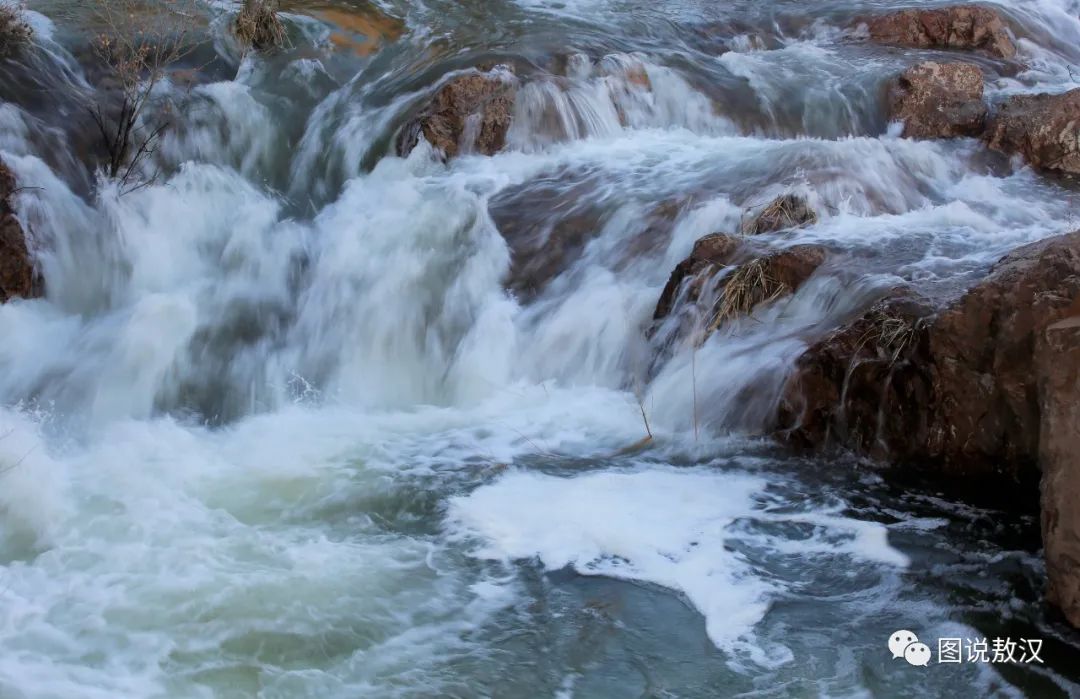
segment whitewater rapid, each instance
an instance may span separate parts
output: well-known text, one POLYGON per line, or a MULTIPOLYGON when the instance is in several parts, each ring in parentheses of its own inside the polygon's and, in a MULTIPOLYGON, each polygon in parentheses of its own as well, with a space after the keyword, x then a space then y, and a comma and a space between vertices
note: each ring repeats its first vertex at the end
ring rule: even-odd
MULTIPOLYGON (((868 47, 846 26, 851 15, 897 3, 829 2, 813 11, 801 3, 645 3, 540 1, 488 5, 479 18, 456 3, 389 3, 381 8, 405 26, 404 36, 367 59, 336 51, 304 2, 285 8, 294 47, 271 59, 239 54, 227 39, 227 2, 205 5, 221 79, 181 90, 189 111, 160 147, 161 181, 128 194, 80 169, 62 98, 44 105, 6 95, 0 110, 0 155, 24 187, 14 198, 45 281, 46 297, 0 305, 0 696, 22 697, 328 697, 881 696, 1076 692, 1075 645, 1055 636, 1060 662, 1040 675, 971 667, 913 677, 873 660, 891 631, 917 623, 929 633, 975 634, 1004 626, 1051 636, 1053 629, 1031 613, 1041 563, 1018 541, 1033 522, 891 486, 863 463, 791 458, 760 437, 790 366, 813 338, 893 285, 911 282, 931 297, 958 294, 1012 247, 1076 228, 1076 188, 988 154, 976 140, 921 142, 901 139, 880 115, 880 82, 915 57, 868 47), (830 262, 797 295, 723 328, 699 348, 680 347, 657 366, 645 331, 669 273, 703 234, 737 230, 745 210, 790 190, 805 194, 821 220, 798 234, 767 237, 769 250, 812 241, 831 250, 830 262), (485 59, 546 58, 558 43, 565 70, 516 75, 522 85, 505 152, 441 162, 424 143, 404 159, 388 153, 394 132, 441 80, 485 59), (505 291, 512 255, 500 221, 563 216, 585 203, 598 211, 595 234, 534 299, 505 291), (671 230, 654 228, 653 212, 674 202, 671 230), (743 28, 710 38, 707 25, 743 28)), ((1018 41, 1025 68, 989 77, 990 95, 1075 88, 1080 5, 1070 0, 996 3, 1027 34, 1018 41)), ((78 60, 77 3, 30 3, 37 44, 25 70, 63 95, 90 88, 78 60)))

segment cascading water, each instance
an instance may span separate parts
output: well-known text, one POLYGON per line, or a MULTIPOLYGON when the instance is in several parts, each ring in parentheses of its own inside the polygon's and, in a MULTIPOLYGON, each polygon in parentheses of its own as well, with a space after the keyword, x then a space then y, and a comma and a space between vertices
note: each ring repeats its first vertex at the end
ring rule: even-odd
MULTIPOLYGON (((972 284, 998 257, 1020 244, 1075 229, 1076 188, 993 156, 974 140, 909 141, 889 130, 880 107, 880 85, 918 53, 870 47, 847 29, 856 15, 901 5, 857 0, 695 3, 400 0, 375 8, 350 2, 286 2, 291 47, 275 55, 241 54, 227 35, 231 1, 204 5, 214 58, 195 87, 166 83, 185 112, 156 153, 164 177, 131 193, 85 171, 78 96, 94 90, 81 62, 83 2, 30 2, 35 46, 0 69, 0 156, 24 187, 14 197, 48 293, 0 306, 0 697, 362 697, 1070 696, 1080 691, 1080 644, 1042 614, 1032 518, 970 507, 887 483, 867 464, 793 459, 758 437, 793 361, 807 344, 901 279, 944 298, 972 284), (811 228, 762 238, 770 250, 813 241, 834 256, 797 295, 724 327, 699 347, 675 346, 657 363, 645 332, 668 274, 703 234, 737 230, 744 210, 795 189, 822 215, 811 228), (440 161, 424 142, 405 159, 391 154, 395 132, 448 74, 501 63, 521 86, 505 151, 440 161), (1045 637, 1045 666, 899 667, 882 650, 892 630, 917 626, 930 635, 1045 637), (546 236, 569 215, 588 217, 590 235, 531 294, 508 294, 511 228, 546 236), (341 16, 382 17, 399 35, 370 51, 333 38, 327 8, 341 16)), ((1072 0, 1004 0, 994 4, 1021 30, 1022 69, 1004 75, 987 60, 991 93, 1068 90, 1080 59, 1080 5, 1072 0)))

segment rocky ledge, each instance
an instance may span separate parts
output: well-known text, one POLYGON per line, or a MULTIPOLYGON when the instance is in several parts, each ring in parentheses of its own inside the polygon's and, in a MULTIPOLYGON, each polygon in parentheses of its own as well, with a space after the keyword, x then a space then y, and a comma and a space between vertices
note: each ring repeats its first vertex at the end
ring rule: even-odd
POLYGON ((952 476, 984 478, 1003 485, 1041 478, 1041 514, 1049 582, 1048 597, 1075 624, 1080 625, 1080 513, 1073 506, 1080 494, 1080 231, 1019 248, 997 264, 988 278, 954 303, 938 308, 902 289, 810 348, 798 362, 784 392, 778 416, 778 437, 799 446, 818 449, 836 445, 886 461, 933 468, 952 476))

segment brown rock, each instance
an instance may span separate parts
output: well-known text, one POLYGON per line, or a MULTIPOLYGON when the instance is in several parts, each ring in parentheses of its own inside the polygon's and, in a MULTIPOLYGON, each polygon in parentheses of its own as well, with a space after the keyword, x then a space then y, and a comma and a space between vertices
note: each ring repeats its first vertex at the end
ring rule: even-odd
POLYGON ((924 62, 910 68, 896 78, 890 86, 888 98, 890 121, 904 121, 903 137, 925 139, 976 136, 982 133, 988 109, 983 101, 984 82, 981 69, 971 64, 924 62))
POLYGON ((486 155, 492 155, 504 148, 506 135, 512 118, 516 87, 507 70, 498 68, 486 73, 471 73, 458 76, 443 85, 418 117, 407 125, 398 137, 398 155, 407 155, 417 144, 421 135, 448 158, 464 153, 476 152, 486 155))
POLYGON ((1073 625, 1080 627, 1080 507, 1080 432, 1080 305, 1074 302, 1070 316, 1052 325, 1038 338, 1037 362, 1041 417, 1039 459, 1042 472, 1041 495, 1041 523, 1048 579, 1047 600, 1059 608, 1073 625))
POLYGON ((823 248, 813 245, 796 246, 736 265, 735 261, 744 256, 740 238, 716 233, 699 240, 690 256, 676 267, 662 293, 654 314, 654 321, 660 321, 676 311, 684 321, 679 334, 703 328, 699 341, 703 341, 714 331, 729 320, 753 313, 758 307, 794 293, 825 262, 826 254, 823 248))
POLYGON ((681 300, 687 303, 696 304, 706 282, 733 260, 744 243, 739 237, 716 233, 704 237, 696 241, 690 255, 675 267, 660 297, 654 313, 654 320, 661 320, 669 315, 687 284, 681 300))
POLYGON ((1033 475, 1037 457, 1040 413, 1034 361, 1036 338, 1047 328, 1062 319, 1080 292, 1080 236, 1079 232, 1022 247, 996 264, 988 278, 950 306, 932 316, 924 303, 895 302, 871 312, 812 347, 800 361, 787 389, 781 425, 785 433, 806 446, 821 446, 830 442, 892 460, 936 464, 944 471, 955 475, 998 474, 1013 478, 1033 475), (891 383, 904 379, 905 386, 866 383, 865 415, 854 415, 850 404, 831 412, 816 395, 806 395, 802 384, 812 385, 815 393, 824 393, 823 384, 850 376, 836 368, 865 360, 869 349, 853 339, 880 336, 891 337, 902 331, 909 334, 917 329, 896 359, 918 365, 911 377, 890 377, 891 383), (897 415, 895 411, 878 412, 877 406, 888 399, 883 394, 873 398, 874 392, 925 396, 915 403, 922 413, 917 420, 897 415), (877 451, 867 446, 866 432, 843 427, 854 422, 873 424, 877 434, 898 436, 899 440, 887 438, 877 451), (893 324, 895 331, 878 330, 893 324), (912 422, 926 426, 913 430, 912 422))
POLYGON ((1058 95, 1045 94, 1012 96, 1004 102, 990 120, 984 137, 991 148, 1008 153, 1020 153, 1035 167, 1072 174, 1080 174, 1080 88, 1058 95))
POLYGON ((810 448, 834 444, 889 461, 938 468, 943 474, 962 477, 976 491, 991 485, 1022 498, 1011 484, 1041 478, 1042 527, 1049 580, 1048 599, 1080 626, 1080 476, 1080 231, 1021 247, 998 263, 985 281, 935 315, 923 304, 902 299, 888 301, 810 348, 798 362, 782 398, 779 419, 782 438, 810 448))
POLYGON ((743 222, 741 229, 742 235, 757 235, 812 225, 818 221, 816 212, 810 207, 806 199, 799 195, 789 193, 776 198, 758 212, 743 222))
POLYGON ((0 162, 0 303, 5 302, 15 297, 33 297, 41 295, 41 285, 37 281, 23 229, 15 215, 10 199, 16 189, 15 177, 4 164, 0 162))
POLYGON ((909 9, 872 18, 867 21, 871 40, 884 44, 911 48, 979 51, 995 57, 1009 59, 1015 56, 1016 48, 1000 16, 993 9, 977 6, 960 5, 933 9, 909 9))
POLYGON ((819 447, 835 444, 881 459, 903 459, 928 440, 929 418, 925 411, 931 388, 931 380, 926 366, 926 319, 932 310, 924 301, 906 292, 901 291, 878 303, 862 316, 813 345, 800 359, 781 399, 779 419, 782 439, 802 447, 819 447))

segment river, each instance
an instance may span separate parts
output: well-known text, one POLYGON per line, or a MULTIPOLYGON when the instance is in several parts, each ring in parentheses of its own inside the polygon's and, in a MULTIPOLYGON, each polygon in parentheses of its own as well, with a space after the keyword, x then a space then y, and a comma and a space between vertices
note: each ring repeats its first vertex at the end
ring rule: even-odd
MULTIPOLYGON (((162 179, 128 194, 86 172, 76 95, 89 89, 90 2, 30 0, 35 47, 0 68, 0 155, 20 179, 16 208, 35 239, 47 296, 0 307, 0 696, 14 699, 152 697, 596 698, 1077 696, 1080 692, 1080 641, 1043 604, 1037 516, 1027 509, 961 502, 938 487, 850 457, 794 457, 761 435, 785 375, 812 336, 900 279, 931 295, 957 294, 1015 246, 1076 229, 1078 188, 988 154, 977 140, 910 141, 886 124, 880 89, 886 79, 929 53, 873 47, 850 29, 854 17, 902 6, 901 0, 729 0, 393 0, 378 7, 351 0, 284 3, 290 48, 267 55, 240 52, 227 35, 231 1, 199 4, 206 42, 188 59, 205 77, 163 84, 185 106, 159 150, 162 179), (807 194, 821 221, 767 245, 819 242, 843 257, 788 301, 655 364, 644 332, 669 273, 702 234, 737 228, 744 209, 791 189, 807 194), (447 73, 483 63, 508 63, 529 74, 504 153, 439 162, 423 144, 406 159, 393 155, 393 134, 447 73), (594 235, 533 298, 506 293, 507 229, 551 225, 573 213, 593 216, 594 235), (911 666, 891 658, 885 641, 899 628, 922 636, 1042 638, 1044 663, 911 666), (644 69, 650 89, 626 80, 618 110, 611 102, 612 75, 628 63, 644 69), (654 232, 651 215, 674 200, 673 225, 654 232)), ((994 1, 1018 32, 1021 67, 984 60, 989 97, 1080 86, 1080 4, 1074 0, 994 1)))

